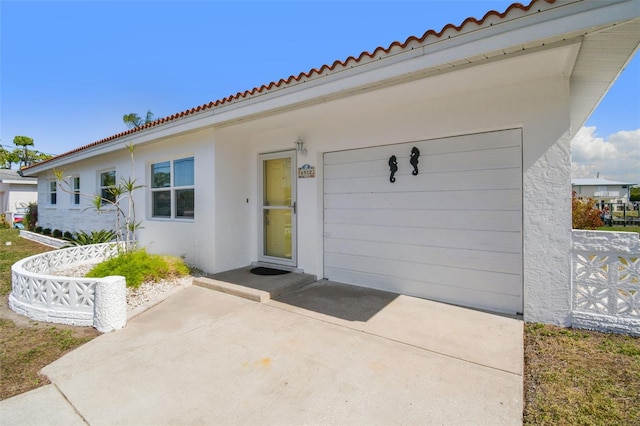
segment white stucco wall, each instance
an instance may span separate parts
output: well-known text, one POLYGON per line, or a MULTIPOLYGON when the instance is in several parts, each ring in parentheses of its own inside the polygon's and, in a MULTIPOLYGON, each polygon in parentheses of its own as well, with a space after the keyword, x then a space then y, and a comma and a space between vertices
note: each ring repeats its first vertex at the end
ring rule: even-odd
MULTIPOLYGON (((216 133, 217 141, 241 147, 249 140, 250 156, 239 147, 236 154, 255 164, 258 154, 295 148, 293 142, 299 137, 303 137, 308 153, 306 157, 298 156, 298 166, 307 163, 316 167, 316 179, 298 179, 298 268, 322 278, 323 269, 322 226, 323 222, 322 153, 326 152, 516 127, 523 127, 524 146, 523 159, 525 198, 524 202, 525 304, 526 319, 531 321, 555 311, 554 322, 566 323, 568 312, 567 304, 570 279, 570 195, 568 83, 561 75, 504 86, 466 92, 463 96, 452 96, 434 99, 428 97, 430 82, 413 83, 403 88, 389 88, 325 105, 315 106, 252 123, 222 129, 216 133), (556 290, 558 281, 567 294, 558 294, 556 290)), ((256 203, 258 178, 255 166, 250 173, 224 174, 225 179, 240 180, 249 178, 250 192, 251 237, 242 239, 248 242, 252 261, 258 258, 258 207, 256 203)), ((217 204, 228 205, 237 202, 234 196, 216 192, 217 204)), ((225 240, 218 234, 217 244, 225 240)))
MULTIPOLYGON (((146 221, 139 234, 141 242, 153 251, 185 256, 188 262, 208 272, 217 272, 246 265, 258 259, 258 154, 294 149, 296 138, 303 138, 308 152, 306 157, 298 156, 298 167, 306 163, 316 167, 316 178, 298 180, 298 268, 323 278, 323 152, 384 145, 512 128, 523 128, 524 296, 525 320, 567 324, 569 312, 571 222, 570 215, 570 156, 569 83, 559 66, 527 66, 541 61, 535 57, 506 69, 494 63, 349 96, 219 127, 167 138, 136 148, 136 176, 147 176, 149 163, 194 155, 196 163, 196 219, 191 222, 151 220, 147 217, 149 198, 146 190, 136 200, 146 221)), ((116 163, 118 174, 129 168, 125 148, 121 155, 111 155, 100 164, 116 163)), ((87 161, 77 166, 89 181, 95 179, 98 163, 87 161)), ((62 223, 66 213, 60 204, 53 210, 45 209, 52 222, 62 223)), ((74 220, 83 225, 90 221, 77 215, 74 220)))
POLYGON ((214 185, 215 179, 214 132, 210 128, 162 140, 156 143, 137 147, 135 151, 136 167, 136 175, 143 177, 141 182, 149 186, 150 164, 194 156, 194 177, 196 185, 194 219, 160 219, 151 217, 150 195, 148 189, 139 192, 136 202, 140 207, 141 217, 144 221, 143 228, 138 232, 140 244, 155 253, 165 253, 183 257, 188 264, 195 265, 209 272, 216 258, 215 245, 215 212, 214 185))
POLYGON ((8 195, 9 195, 7 207, 9 211, 15 212, 17 208, 22 206, 26 206, 30 203, 35 203, 37 200, 37 194, 36 185, 28 184, 12 184, 9 186, 8 195))
POLYGON ((604 183, 598 186, 590 185, 573 185, 571 190, 575 191, 578 197, 591 198, 597 201, 629 203, 630 193, 629 185, 621 186, 623 185, 613 185, 604 183), (604 196, 600 193, 604 192, 611 193, 618 194, 616 195, 608 195, 604 196))
MULTIPOLYGON (((54 206, 50 203, 49 184, 52 180, 56 180, 55 172, 51 171, 38 175, 38 225, 44 228, 57 229, 70 232, 98 230, 103 229, 114 229, 114 215, 110 213, 97 214, 91 207, 91 195, 98 193, 98 182, 100 172, 110 169, 115 168, 117 177, 129 174, 129 165, 124 144, 121 152, 107 155, 102 157, 64 166, 60 170, 68 183, 70 176, 79 176, 81 181, 81 192, 88 195, 80 197, 80 205, 72 205, 72 195, 64 192, 58 187, 57 194, 57 202, 54 206)), ((70 188, 67 184, 64 188, 70 188)))
POLYGON ((570 143, 571 137, 567 131, 556 143, 525 172, 524 183, 524 276, 525 287, 524 315, 525 321, 554 323, 566 326, 570 325, 571 291, 571 202, 570 179, 570 143))
MULTIPOLYGON (((137 220, 144 220, 143 229, 139 230, 137 236, 140 245, 155 253, 167 253, 182 257, 191 265, 207 265, 207 260, 215 258, 214 239, 214 211, 213 186, 206 183, 214 181, 213 150, 213 131, 209 128, 150 144, 137 146, 134 152, 134 174, 138 184, 147 186, 134 192, 137 220), (183 158, 195 156, 195 182, 201 183, 196 190, 196 205, 195 218, 179 220, 155 219, 150 217, 150 195, 148 189, 151 163, 183 158)), ((56 177, 53 172, 39 175, 39 225, 45 228, 58 229, 71 232, 105 229, 113 229, 115 218, 114 212, 98 214, 91 206, 91 196, 81 196, 81 206, 72 206, 72 195, 58 190, 57 205, 49 205, 48 182, 56 177)), ((122 149, 114 153, 66 165, 62 170, 64 176, 81 176, 81 192, 95 195, 98 191, 98 181, 100 172, 115 167, 117 180, 131 175, 131 166, 129 152, 123 143, 122 149)), ((127 203, 122 205, 127 210, 127 203)))
POLYGON ((4 213, 7 214, 7 221, 11 221, 14 213, 16 213, 17 208, 37 202, 37 187, 35 183, 31 184, 20 184, 0 183, 0 213, 4 213))
POLYGON ((215 256, 211 257, 208 266, 210 271, 220 271, 233 269, 246 266, 256 259, 253 253, 252 232, 255 228, 253 211, 257 206, 255 196, 251 189, 255 186, 253 179, 257 165, 257 159, 252 151, 248 149, 246 141, 233 138, 228 139, 219 135, 225 135, 225 129, 216 132, 215 163, 216 175, 210 186, 215 196, 215 205, 213 211, 215 218, 215 232, 216 238, 211 241, 215 250, 215 256))

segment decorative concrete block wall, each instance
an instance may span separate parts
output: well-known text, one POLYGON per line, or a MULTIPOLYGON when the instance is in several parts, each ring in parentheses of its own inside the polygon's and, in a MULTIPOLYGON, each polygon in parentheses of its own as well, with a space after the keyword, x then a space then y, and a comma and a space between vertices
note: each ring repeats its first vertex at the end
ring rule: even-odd
POLYGON ((572 290, 572 323, 574 327, 621 333, 640 336, 640 240, 635 232, 620 232, 573 230, 572 290))
POLYGON ((93 245, 79 246, 47 252, 29 257, 15 263, 12 267, 12 291, 9 297, 9 305, 11 309, 34 320, 80 326, 93 326, 101 332, 108 332, 126 326, 126 283, 124 277, 116 276, 101 278, 86 278, 66 277, 50 275, 50 271, 63 270, 83 263, 98 263, 117 254, 119 249, 116 243, 106 243, 93 245))
POLYGON ((20 236, 40 243, 52 247, 57 248, 61 248, 67 244, 68 244, 68 241, 44 235, 37 233, 24 230, 20 230, 20 236))

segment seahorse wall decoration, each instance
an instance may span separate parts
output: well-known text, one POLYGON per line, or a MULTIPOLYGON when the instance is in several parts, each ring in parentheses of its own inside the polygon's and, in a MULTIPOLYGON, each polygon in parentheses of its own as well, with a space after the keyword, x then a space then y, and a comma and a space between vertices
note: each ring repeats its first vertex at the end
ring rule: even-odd
POLYGON ((413 147, 411 151, 410 159, 410 163, 413 167, 414 169, 411 174, 415 176, 418 175, 418 159, 420 155, 420 151, 417 147, 413 147))
POLYGON ((389 165, 391 174, 390 175, 390 183, 394 183, 396 179, 395 178, 394 176, 398 169, 396 156, 392 155, 389 159, 388 163, 389 165))

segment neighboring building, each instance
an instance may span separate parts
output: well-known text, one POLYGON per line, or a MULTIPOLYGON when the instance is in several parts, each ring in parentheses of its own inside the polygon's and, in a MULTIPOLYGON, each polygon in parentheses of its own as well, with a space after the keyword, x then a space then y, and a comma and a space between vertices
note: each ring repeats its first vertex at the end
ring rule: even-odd
POLYGON ((113 227, 113 216, 92 214, 84 210, 89 201, 58 190, 53 169, 62 170, 69 185, 83 192, 100 193, 114 180, 133 175, 146 187, 134 194, 139 217, 145 220, 137 240, 151 251, 178 255, 204 271, 213 273, 261 262, 299 269, 322 278, 509 314, 524 313, 524 320, 570 324, 571 299, 571 191, 570 142, 635 52, 640 42, 640 1, 545 1, 539 0, 526 7, 515 2, 504 13, 490 12, 479 22, 473 19, 378 49, 185 111, 95 142, 25 169, 24 174, 38 177, 40 225, 64 231, 113 227), (126 144, 135 145, 135 163, 132 174, 126 144))
POLYGON ((578 198, 590 198, 595 200, 598 204, 607 203, 628 204, 630 201, 630 188, 636 183, 619 182, 598 178, 584 178, 580 179, 572 179, 572 186, 578 198))
POLYGON ((17 213, 24 213, 24 209, 31 203, 37 203, 37 178, 23 177, 15 170, 4 169, 0 169, 0 213, 4 213, 6 217, 6 221, 12 225, 14 217, 17 213))

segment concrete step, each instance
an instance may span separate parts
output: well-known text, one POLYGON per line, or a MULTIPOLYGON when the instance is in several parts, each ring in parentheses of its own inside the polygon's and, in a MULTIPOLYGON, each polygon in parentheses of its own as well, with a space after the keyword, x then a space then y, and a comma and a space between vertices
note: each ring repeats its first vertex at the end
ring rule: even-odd
POLYGON ((256 302, 263 303, 271 299, 271 296, 269 292, 227 282, 204 277, 199 277, 193 279, 193 285, 229 294, 247 299, 256 302))
POLYGON ((268 276, 255 275, 250 272, 253 266, 246 267, 211 275, 212 276, 194 278, 193 285, 229 294, 256 302, 263 303, 287 293, 291 292, 317 281, 316 276, 302 273, 294 272, 282 275, 268 276))

